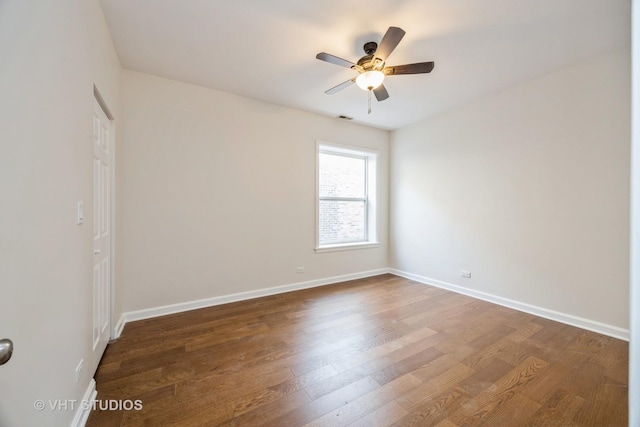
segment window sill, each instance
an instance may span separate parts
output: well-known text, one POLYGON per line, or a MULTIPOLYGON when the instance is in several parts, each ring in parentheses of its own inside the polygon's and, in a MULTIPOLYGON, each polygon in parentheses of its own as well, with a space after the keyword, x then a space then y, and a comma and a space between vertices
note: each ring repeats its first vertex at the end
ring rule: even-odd
POLYGON ((365 249, 372 248, 376 248, 380 246, 380 242, 358 242, 354 243, 350 243, 330 245, 326 245, 315 248, 315 252, 318 253, 330 252, 350 250, 365 249))

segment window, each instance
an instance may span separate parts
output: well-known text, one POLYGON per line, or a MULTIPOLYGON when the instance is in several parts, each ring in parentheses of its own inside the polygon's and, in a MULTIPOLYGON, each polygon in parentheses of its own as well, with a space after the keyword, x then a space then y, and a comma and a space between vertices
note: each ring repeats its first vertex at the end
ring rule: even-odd
POLYGON ((317 251, 377 246, 376 236, 375 203, 376 152, 344 147, 322 143, 318 143, 317 166, 318 199, 317 212, 317 251))

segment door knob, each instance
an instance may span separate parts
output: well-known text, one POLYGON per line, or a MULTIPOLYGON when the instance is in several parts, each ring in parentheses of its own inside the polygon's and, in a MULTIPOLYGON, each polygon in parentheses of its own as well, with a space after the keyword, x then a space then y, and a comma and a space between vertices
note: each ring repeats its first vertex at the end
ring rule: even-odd
POLYGON ((97 255, 101 253, 100 249, 95 249, 94 251, 94 255, 97 255))
POLYGON ((12 355, 13 349, 13 344, 11 340, 9 339, 4 339, 0 340, 0 365, 2 365, 9 361, 12 355))

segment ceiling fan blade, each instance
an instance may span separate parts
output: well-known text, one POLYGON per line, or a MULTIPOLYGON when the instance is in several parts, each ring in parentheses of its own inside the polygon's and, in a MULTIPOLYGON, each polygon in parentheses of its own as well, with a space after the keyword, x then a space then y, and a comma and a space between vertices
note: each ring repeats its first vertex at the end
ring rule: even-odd
POLYGON ((355 64, 351 62, 333 55, 323 52, 316 54, 316 58, 323 61, 348 68, 352 68, 355 64))
POLYGON ((378 101, 382 101, 387 99, 388 97, 389 99, 389 95, 384 85, 382 84, 373 90, 375 96, 378 101))
POLYGON ((374 54, 375 57, 380 59, 385 62, 387 58, 397 46, 405 34, 405 31, 398 27, 389 27, 378 46, 376 51, 374 54))
POLYGON ((385 67, 384 70, 385 75, 413 74, 430 73, 434 68, 434 62, 425 62, 385 67))
POLYGON ((342 90, 351 85, 355 82, 355 78, 346 81, 340 84, 325 91, 325 93, 331 95, 336 93, 342 90))

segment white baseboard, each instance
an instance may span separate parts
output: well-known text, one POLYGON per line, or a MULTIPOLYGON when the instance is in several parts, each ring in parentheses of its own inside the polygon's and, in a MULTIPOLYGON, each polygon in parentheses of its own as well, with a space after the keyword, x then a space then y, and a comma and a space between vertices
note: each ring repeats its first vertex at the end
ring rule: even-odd
POLYGON ((124 313, 118 323, 121 332, 125 324, 129 322, 172 314, 197 309, 209 307, 234 302, 248 300, 256 298, 327 285, 389 273, 389 269, 385 268, 308 281, 256 290, 198 300, 140 310, 128 312, 124 313))
POLYGON ((630 334, 629 330, 591 320, 552 310, 509 299, 483 292, 418 275, 394 269, 389 269, 389 273, 422 283, 451 291, 527 313, 551 320, 566 324, 619 339, 629 341, 630 334))
MULTIPOLYGON (((91 412, 91 405, 87 405, 79 404, 77 408, 76 412, 71 424, 71 427, 84 427, 88 419, 91 412)), ((97 394, 96 387, 96 382, 92 377, 82 399, 82 402, 88 402, 96 399, 97 394)))
POLYGON ((114 332, 112 337, 111 338, 111 339, 115 339, 119 338, 125 325, 125 318, 124 314, 122 314, 119 319, 114 328, 114 332))
POLYGON ((629 330, 568 314, 486 293, 430 278, 395 269, 382 268, 368 271, 279 286, 186 302, 140 310, 123 313, 115 328, 117 334, 114 338, 119 337, 126 323, 171 314, 234 302, 327 285, 389 273, 425 284, 433 286, 524 312, 555 321, 623 340, 629 341, 630 334, 629 330))

